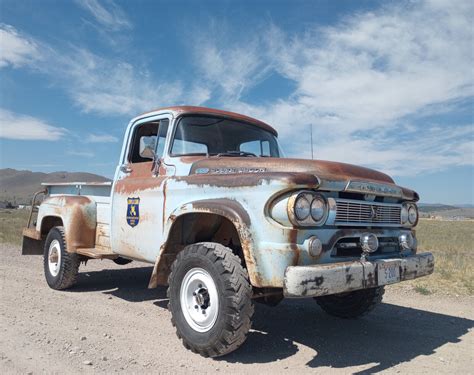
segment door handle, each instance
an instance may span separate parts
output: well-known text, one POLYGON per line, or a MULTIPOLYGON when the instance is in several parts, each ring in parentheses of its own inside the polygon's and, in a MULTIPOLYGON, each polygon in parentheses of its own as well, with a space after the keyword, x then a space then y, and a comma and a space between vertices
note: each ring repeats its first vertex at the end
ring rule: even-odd
POLYGON ((132 169, 127 165, 125 164, 120 166, 120 171, 124 173, 127 173, 128 174, 132 172, 132 169))

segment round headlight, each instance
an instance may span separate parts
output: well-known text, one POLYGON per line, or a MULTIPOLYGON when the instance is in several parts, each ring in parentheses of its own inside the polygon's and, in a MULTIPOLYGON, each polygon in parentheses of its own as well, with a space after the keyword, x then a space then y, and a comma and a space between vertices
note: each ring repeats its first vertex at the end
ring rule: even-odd
POLYGON ((408 219, 408 207, 404 204, 401 209, 401 224, 403 225, 407 223, 408 219))
POLYGON ((294 207, 294 212, 297 219, 301 221, 305 220, 309 217, 311 208, 310 207, 310 202, 303 196, 301 196, 296 199, 294 207))
POLYGON ((319 222, 324 218, 326 211, 326 204, 322 197, 318 196, 316 196, 313 200, 311 204, 311 215, 313 220, 317 222, 319 222))
POLYGON ((363 233, 360 237, 360 243, 363 251, 367 253, 372 253, 378 250, 379 242, 377 236, 371 233, 363 233))
POLYGON ((408 210, 408 220, 410 224, 414 225, 416 222, 418 218, 418 213, 416 208, 415 205, 411 205, 408 210))
POLYGON ((412 250, 414 247, 415 243, 415 239, 412 233, 402 233, 399 237, 399 243, 402 248, 406 250, 412 250))

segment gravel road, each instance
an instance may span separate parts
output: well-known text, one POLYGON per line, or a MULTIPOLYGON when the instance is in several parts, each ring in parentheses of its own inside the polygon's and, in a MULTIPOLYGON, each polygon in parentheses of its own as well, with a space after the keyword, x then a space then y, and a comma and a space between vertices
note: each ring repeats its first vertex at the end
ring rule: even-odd
POLYGON ((474 346, 474 298, 424 296, 398 289, 388 288, 383 304, 367 317, 353 321, 340 320, 325 315, 313 300, 287 300, 274 309, 257 304, 253 327, 245 344, 238 351, 219 359, 205 359, 184 349, 176 336, 170 322, 165 288, 151 290, 145 289, 152 269, 149 265, 135 262, 127 266, 118 266, 110 261, 92 261, 81 267, 78 285, 70 291, 61 292, 50 290, 43 279, 42 258, 37 256, 21 257, 19 247, 0 244, 2 259, 0 266, 0 373, 92 373, 96 372, 153 373, 278 373, 346 374, 351 373, 472 373, 474 346))

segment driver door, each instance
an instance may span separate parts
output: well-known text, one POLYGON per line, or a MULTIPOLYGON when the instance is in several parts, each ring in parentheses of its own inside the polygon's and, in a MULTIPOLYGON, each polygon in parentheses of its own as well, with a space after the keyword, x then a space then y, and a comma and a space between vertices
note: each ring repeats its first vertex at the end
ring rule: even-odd
POLYGON ((151 262, 155 261, 163 240, 163 207, 164 203, 163 182, 167 177, 165 168, 159 168, 157 161, 162 163, 170 120, 166 115, 134 124, 130 134, 128 147, 114 183, 112 196, 111 243, 113 252, 117 253, 127 258, 151 262))

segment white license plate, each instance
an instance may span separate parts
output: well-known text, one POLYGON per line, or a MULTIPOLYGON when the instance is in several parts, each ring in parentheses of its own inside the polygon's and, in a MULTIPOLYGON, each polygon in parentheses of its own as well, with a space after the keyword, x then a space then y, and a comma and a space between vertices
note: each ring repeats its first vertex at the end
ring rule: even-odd
POLYGON ((378 264, 378 281, 379 285, 383 285, 395 283, 399 282, 400 280, 399 261, 388 261, 386 262, 382 262, 378 264))

